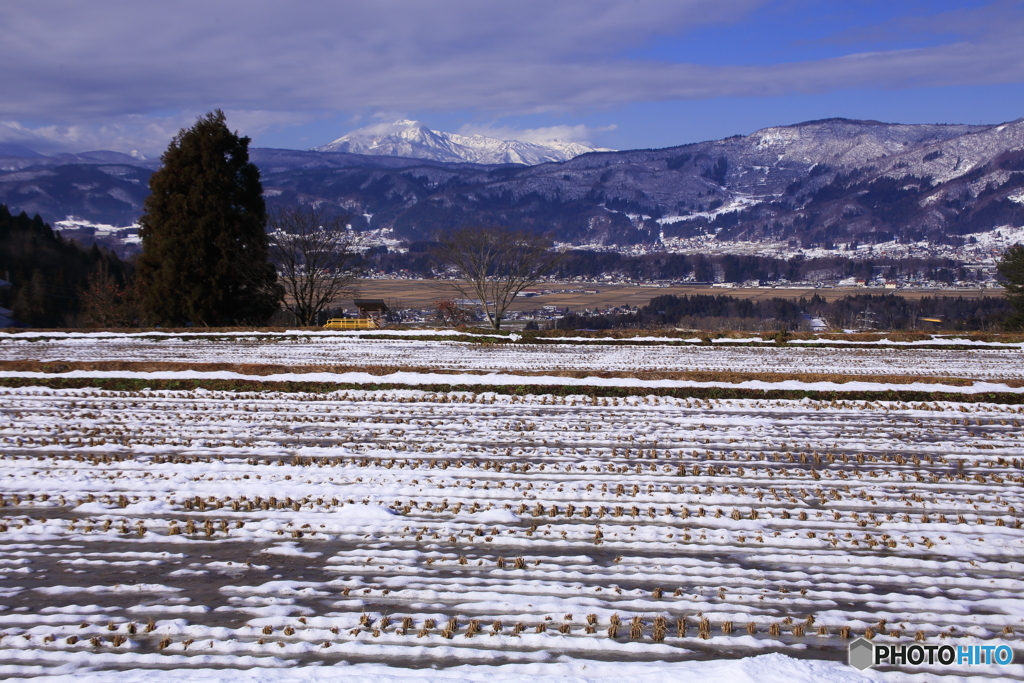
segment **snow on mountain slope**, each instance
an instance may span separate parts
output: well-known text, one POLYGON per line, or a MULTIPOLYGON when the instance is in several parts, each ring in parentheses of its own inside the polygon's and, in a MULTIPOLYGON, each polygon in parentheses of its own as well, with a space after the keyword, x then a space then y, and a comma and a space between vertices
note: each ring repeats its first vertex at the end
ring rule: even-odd
POLYGON ((936 142, 940 142, 975 132, 988 130, 990 126, 899 124, 888 124, 875 121, 861 121, 842 119, 828 119, 798 124, 760 129, 743 140, 753 156, 761 156, 761 163, 786 160, 799 163, 824 164, 838 168, 861 166, 895 154, 936 142))
MULTIPOLYGON (((966 134, 935 141, 923 146, 913 148, 900 155, 887 158, 884 163, 878 164, 879 170, 892 175, 914 174, 921 177, 930 176, 937 183, 947 182, 981 168, 1008 153, 1024 150, 1024 118, 993 126, 978 126, 966 134)), ((997 179, 1002 182, 1012 170, 1004 169, 997 179)))
POLYGON ((468 136, 432 130, 415 121, 400 120, 393 123, 372 125, 351 132, 326 145, 313 149, 320 152, 338 152, 420 158, 446 162, 468 162, 484 164, 515 164, 534 165, 543 163, 564 161, 591 151, 612 151, 564 141, 552 141, 542 144, 491 138, 477 134, 468 136))
MULTIPOLYGON (((1024 119, 993 125, 907 125, 843 119, 830 119, 766 128, 750 134, 659 149, 603 151, 567 142, 537 144, 434 131, 409 120, 372 126, 351 133, 315 151, 251 149, 271 203, 323 202, 347 213, 374 216, 366 228, 395 230, 397 239, 420 240, 445 227, 464 222, 545 226, 568 243, 631 246, 692 240, 697 250, 710 238, 723 250, 729 242, 797 244, 810 249, 847 245, 931 243, 959 250, 961 244, 980 245, 988 232, 1001 230, 998 244, 1024 224, 1024 119)), ((157 159, 141 160, 114 151, 26 158, 2 155, 0 148, 0 203, 53 222, 71 215, 93 223, 128 226, 137 220, 157 159)))

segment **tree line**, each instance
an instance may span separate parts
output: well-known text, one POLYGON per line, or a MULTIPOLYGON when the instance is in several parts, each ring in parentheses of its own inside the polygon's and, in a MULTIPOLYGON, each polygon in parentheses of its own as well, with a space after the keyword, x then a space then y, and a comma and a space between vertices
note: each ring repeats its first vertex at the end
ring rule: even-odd
MULTIPOLYGON (((808 259, 801 256, 786 259, 747 255, 719 254, 661 254, 630 255, 613 252, 596 252, 584 250, 568 250, 547 275, 554 280, 569 280, 579 277, 595 280, 606 275, 631 281, 688 280, 699 282, 743 283, 753 281, 763 284, 785 280, 791 282, 833 280, 851 278, 868 280, 873 277, 921 279, 950 284, 956 281, 967 282, 979 280, 977 270, 949 258, 893 258, 857 259, 841 256, 808 259)), ((423 278, 433 277, 443 266, 434 255, 436 243, 429 241, 409 242, 408 251, 391 251, 382 246, 368 250, 360 259, 363 268, 382 274, 394 273, 423 278)))
POLYGON ((936 329, 966 331, 1001 329, 1008 322, 1013 323, 1014 306, 1005 297, 986 297, 975 299, 960 297, 927 297, 912 299, 903 296, 862 294, 839 298, 830 302, 817 295, 796 300, 777 297, 764 300, 745 299, 727 295, 663 295, 652 298, 648 304, 634 312, 619 314, 602 314, 570 313, 556 322, 559 329, 621 329, 675 327, 690 329, 765 331, 810 329, 813 321, 822 321, 831 328, 851 329, 907 330, 936 329))

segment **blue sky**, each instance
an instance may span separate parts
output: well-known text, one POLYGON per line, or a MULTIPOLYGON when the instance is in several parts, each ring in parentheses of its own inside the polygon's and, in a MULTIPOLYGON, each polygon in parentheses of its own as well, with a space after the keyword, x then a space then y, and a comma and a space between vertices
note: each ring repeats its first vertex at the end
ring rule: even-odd
POLYGON ((109 149, 159 154, 177 130, 212 108, 225 109, 232 127, 253 138, 256 146, 303 148, 324 144, 355 128, 377 122, 411 117, 436 129, 539 141, 555 137, 619 149, 672 146, 818 118, 843 117, 910 123, 995 123, 1024 117, 1024 2, 741 0, 594 0, 558 3, 542 0, 484 4, 476 0, 363 0, 254 3, 248 0, 171 0, 167 2, 34 0, 0 7, 6 38, 0 45, 0 69, 5 95, 0 104, 0 142, 17 142, 43 152, 109 149))

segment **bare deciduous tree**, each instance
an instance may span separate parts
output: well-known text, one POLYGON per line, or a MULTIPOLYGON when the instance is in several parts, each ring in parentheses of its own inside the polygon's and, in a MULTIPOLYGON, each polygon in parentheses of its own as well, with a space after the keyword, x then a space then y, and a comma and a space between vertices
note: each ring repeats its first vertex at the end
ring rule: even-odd
POLYGON ((267 217, 271 232, 270 256, 278 271, 280 280, 285 290, 285 306, 294 313, 300 325, 314 325, 319 313, 337 300, 356 296, 359 274, 356 264, 360 255, 359 236, 347 226, 347 217, 330 214, 322 209, 308 206, 294 206, 276 209, 267 217))
POLYGON ((435 256, 442 262, 456 271, 460 279, 445 283, 467 299, 479 300, 489 323, 493 329, 498 330, 507 310, 520 291, 536 283, 562 258, 564 252, 553 251, 551 239, 534 234, 498 227, 481 227, 467 226, 438 235, 436 241, 435 256))
POLYGON ((79 321, 84 327, 107 328, 129 327, 138 324, 139 315, 137 310, 138 296, 135 279, 130 280, 128 284, 120 286, 110 272, 106 261, 100 261, 98 267, 89 275, 86 288, 80 296, 81 311, 79 321))
POLYGON ((453 299, 439 300, 434 302, 436 320, 443 325, 455 327, 467 324, 473 319, 473 312, 461 305, 453 299))

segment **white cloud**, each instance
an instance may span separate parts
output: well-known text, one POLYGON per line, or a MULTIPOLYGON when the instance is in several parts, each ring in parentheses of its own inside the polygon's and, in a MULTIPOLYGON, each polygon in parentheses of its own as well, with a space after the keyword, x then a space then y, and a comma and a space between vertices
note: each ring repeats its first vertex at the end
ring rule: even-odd
MULTIPOLYGON (((27 127, 16 121, 0 121, 0 142, 20 144, 43 154, 69 151, 78 152, 97 150, 139 151, 149 157, 161 155, 175 135, 183 128, 190 127, 204 111, 161 117, 137 115, 110 117, 104 123, 61 125, 55 124, 27 127)), ((301 113, 228 110, 228 126, 244 135, 253 136, 282 126, 303 124, 312 119, 311 115, 301 113)))
POLYGON ((140 115, 102 124, 47 125, 30 127, 11 121, 0 122, 0 142, 17 143, 44 154, 68 151, 87 151, 105 149, 124 150, 138 150, 149 156, 159 155, 182 125, 190 125, 183 116, 172 119, 154 119, 140 115))
POLYGON ((465 124, 456 132, 468 136, 477 134, 487 137, 503 140, 516 140, 541 144, 553 141, 575 142, 593 147, 592 140, 601 133, 616 130, 618 126, 613 124, 601 127, 591 127, 581 124, 573 126, 567 125, 561 125, 528 129, 520 129, 509 126, 498 126, 494 124, 465 124))
POLYGON ((45 138, 26 128, 17 121, 0 121, 0 143, 12 143, 26 146, 32 149, 42 152, 50 151, 51 147, 50 143, 45 138))
MULTIPOLYGON (((639 102, 831 92, 841 88, 901 89, 909 87, 1024 82, 1024 21, 1017 3, 1005 2, 923 21, 921 31, 945 31, 941 44, 916 50, 898 49, 782 64, 684 64, 622 56, 660 37, 682 38, 702 26, 740 21, 769 0, 593 0, 561 3, 542 0, 490 3, 473 0, 309 0, 302 2, 231 0, 178 0, 168 3, 141 3, 136 0, 94 0, 87 3, 37 0, 0 4, 0 22, 5 28, 0 54, 4 77, 4 97, 0 99, 0 119, 42 122, 0 131, 0 137, 30 134, 49 145, 160 151, 176 131, 213 107, 225 108, 232 126, 250 134, 343 113, 389 122, 396 112, 464 111, 499 117, 617 107, 639 102)), ((599 131, 573 127, 502 132, 502 126, 476 126, 503 135, 589 139, 599 131)))
POLYGON ((0 10, 6 40, 0 42, 0 60, 5 66, 5 96, 0 103, 0 116, 17 119, 66 116, 75 118, 161 111, 223 109, 296 111, 415 110, 469 106, 496 110, 557 104, 558 68, 601 60, 657 36, 681 32, 710 23, 732 21, 764 0, 590 0, 586 3, 552 3, 545 0, 520 0, 515 3, 481 3, 476 0, 441 0, 429 4, 414 0, 311 0, 303 3, 181 0, 171 3, 142 3, 114 0, 70 4, 59 0, 36 0, 32 3, 6 3, 0 10), (539 82, 524 83, 516 76, 524 72, 544 76, 539 82))

